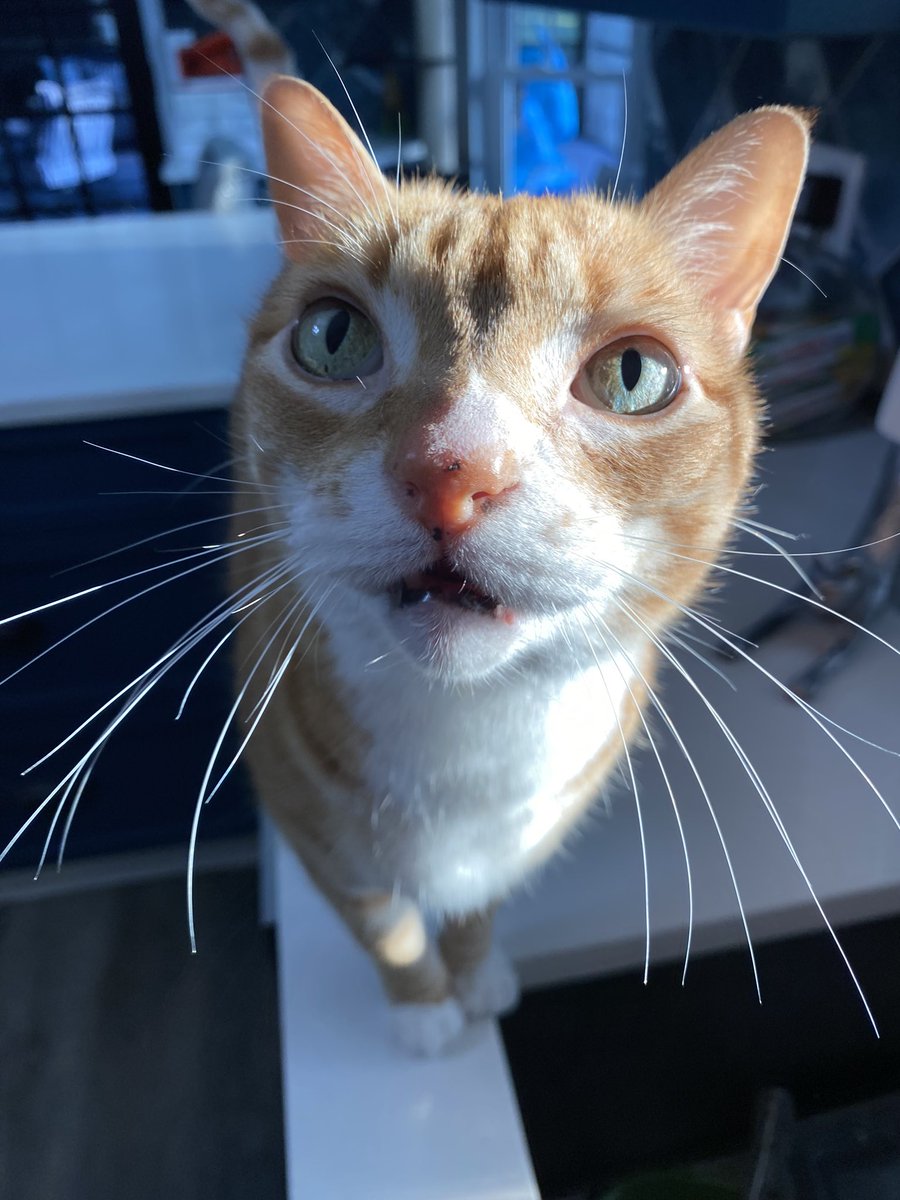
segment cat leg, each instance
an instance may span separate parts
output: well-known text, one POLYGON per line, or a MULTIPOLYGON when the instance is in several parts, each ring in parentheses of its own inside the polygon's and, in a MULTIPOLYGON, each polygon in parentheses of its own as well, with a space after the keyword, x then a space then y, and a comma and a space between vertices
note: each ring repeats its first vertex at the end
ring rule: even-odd
POLYGON ((406 1051, 419 1056, 433 1056, 442 1052, 460 1033, 465 1023, 465 1016, 459 1001, 453 994, 452 980, 442 957, 426 929, 421 913, 411 900, 392 894, 370 893, 359 895, 336 894, 329 888, 332 902, 357 940, 373 959, 391 1004, 391 1022, 395 1038, 406 1051))
POLYGON ((501 948, 492 940, 493 908, 463 917, 446 919, 439 938, 440 950, 447 968, 452 976, 454 990, 466 1014, 472 1018, 503 1015, 515 1007, 519 999, 519 984, 514 968, 501 948))

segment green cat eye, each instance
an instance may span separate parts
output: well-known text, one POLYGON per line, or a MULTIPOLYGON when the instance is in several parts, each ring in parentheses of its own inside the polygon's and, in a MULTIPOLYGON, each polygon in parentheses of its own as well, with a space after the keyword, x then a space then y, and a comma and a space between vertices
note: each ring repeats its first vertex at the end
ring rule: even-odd
POLYGON ((681 385, 681 371, 672 354, 655 339, 639 336, 622 339, 600 350, 585 366, 582 374, 584 385, 579 391, 579 398, 596 407, 601 407, 622 415, 636 415, 654 412, 664 408, 676 397, 681 385))
POLYGON ((322 379, 348 380, 373 374, 382 365, 383 357, 380 335, 372 322, 360 311, 348 303, 337 299, 319 300, 303 313, 295 325, 291 337, 292 353, 299 366, 312 375, 322 379))

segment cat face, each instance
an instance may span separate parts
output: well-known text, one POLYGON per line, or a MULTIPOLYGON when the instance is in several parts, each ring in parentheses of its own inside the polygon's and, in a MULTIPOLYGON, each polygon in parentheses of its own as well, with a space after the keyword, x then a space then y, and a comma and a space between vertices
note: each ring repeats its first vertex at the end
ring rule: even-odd
MULTIPOLYGON (((657 629, 701 587, 706 568, 664 553, 672 544, 719 547, 746 488, 758 435, 758 402, 742 363, 746 333, 759 294, 773 268, 771 247, 729 292, 716 265, 733 251, 716 221, 699 244, 695 236, 705 217, 674 175, 642 204, 613 204, 590 194, 568 199, 459 195, 432 180, 391 188, 374 172, 341 120, 311 88, 285 80, 276 82, 267 136, 272 175, 289 259, 253 327, 235 430, 259 481, 275 489, 289 519, 291 552, 382 628, 398 651, 427 673, 457 682, 494 673, 530 650, 585 644, 598 621, 622 631, 630 609, 657 629)), ((805 149, 805 132, 797 118, 771 109, 780 126, 805 149)), ((722 174, 722 195, 734 183, 733 145, 722 174)), ((746 156, 761 142, 753 128, 737 141, 746 156)), ((775 248, 779 253, 790 208, 782 218, 775 248)), ((720 195, 707 179, 702 202, 720 195)))

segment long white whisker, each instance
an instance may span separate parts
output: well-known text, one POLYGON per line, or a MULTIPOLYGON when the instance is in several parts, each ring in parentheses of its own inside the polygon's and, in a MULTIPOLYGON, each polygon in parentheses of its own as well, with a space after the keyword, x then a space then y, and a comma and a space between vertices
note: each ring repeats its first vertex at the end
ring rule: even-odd
MULTIPOLYGON (((173 665, 233 613, 229 607, 234 597, 229 597, 226 601, 222 601, 205 617, 198 621, 157 659, 152 665, 141 672, 97 709, 50 750, 24 770, 21 774, 26 775, 44 763, 72 740, 113 704, 164 664, 173 665)), ((290 571, 290 567, 280 564, 269 574, 276 575, 280 572, 290 571)), ((266 587, 270 581, 266 581, 260 588, 266 587)))
POLYGON ((755 582, 802 601, 852 626, 876 641, 900 658, 900 650, 871 630, 842 613, 810 597, 769 580, 727 566, 723 564, 695 558, 669 551, 669 554, 673 557, 702 565, 755 582))
MULTIPOLYGON (((724 857, 737 904, 748 949, 757 997, 761 1004, 761 989, 756 959, 745 908, 731 857, 721 825, 708 792, 694 761, 668 712, 654 690, 645 681, 651 700, 675 739, 697 782, 713 822, 724 857)), ((693 681, 687 672, 667 650, 663 643, 644 623, 624 601, 618 599, 613 602, 670 661, 674 662, 678 670, 695 686, 693 681)))
POLYGON ((0 625, 23 618, 131 579, 200 558, 204 561, 157 582, 144 589, 125 598, 96 615, 62 637, 21 666, 0 680, 0 687, 9 681, 79 633, 115 611, 151 592, 207 567, 230 558, 246 549, 278 540, 283 536, 277 532, 242 541, 237 548, 221 554, 210 551, 198 551, 173 562, 169 561, 86 589, 0 621, 0 625))
POLYGON ((722 680, 731 690, 737 691, 737 685, 724 672, 705 656, 685 641, 683 635, 670 629, 666 632, 666 637, 699 661, 722 680))
MULTIPOLYGON (((354 102, 335 63, 319 38, 314 34, 321 49, 332 68, 341 86, 348 101, 374 164, 378 168, 377 159, 372 145, 354 102)), ((398 214, 393 204, 387 182, 379 168, 378 173, 381 181, 388 207, 394 219, 395 228, 399 229, 399 221, 398 214)), ((365 176, 373 195, 373 199, 376 199, 374 187, 371 182, 367 171, 365 176)))
MULTIPOLYGON (((157 677, 144 689, 139 687, 142 676, 132 682, 139 684, 132 692, 132 698, 138 704, 150 687, 212 631, 219 624, 231 617, 237 609, 231 607, 216 619, 196 623, 193 629, 202 626, 194 636, 185 635, 172 647, 173 661, 162 667, 157 677)), ((97 749, 93 757, 86 766, 68 814, 60 844, 57 862, 57 872, 61 868, 69 833, 83 792, 93 769, 100 755, 108 742, 108 737, 97 749)), ((265 590, 265 588, 284 568, 280 566, 271 571, 267 572, 267 576, 241 588, 225 604, 231 604, 240 592, 265 590)), ((61 800, 48 833, 41 862, 41 866, 48 850, 54 827, 69 793, 78 777, 74 775, 61 800)), ((268 597, 256 595, 250 602, 245 599, 241 601, 242 606, 255 605, 268 597)), ((195 684, 203 668, 192 679, 191 688, 195 684)), ((186 693, 178 713, 179 718, 187 697, 186 693)), ((211 654, 203 663, 204 668, 212 658, 211 654)), ((222 639, 215 649, 220 648, 226 639, 222 639)), ((107 708, 112 701, 108 701, 102 708, 107 708)), ((124 694, 120 692, 113 700, 124 694)))
POLYGON ((687 879, 688 903, 688 930, 682 975, 682 986, 684 986, 688 968, 693 934, 694 908, 692 873, 686 838, 681 816, 671 783, 641 704, 637 700, 629 680, 611 652, 606 637, 597 626, 598 622, 612 639, 632 669, 648 687, 635 662, 599 615, 594 613, 591 618, 604 645, 607 655, 614 664, 638 714, 656 760, 668 793, 678 829, 682 847, 687 879))
POLYGON ((253 96, 259 103, 267 108, 303 138, 311 148, 329 163, 343 178, 366 212, 373 215, 366 202, 343 171, 340 164, 329 152, 319 145, 302 129, 296 125, 283 113, 261 95, 247 85, 244 80, 228 71, 212 59, 207 59, 229 78, 234 80, 249 94, 253 96))
POLYGON ((794 262, 783 256, 781 260, 787 265, 795 270, 809 282, 823 297, 827 299, 827 295, 821 287, 805 272, 794 262))
POLYGON ((278 491, 276 485, 266 485, 255 481, 238 479, 215 475, 198 473, 176 468, 117 449, 99 444, 85 439, 84 444, 105 452, 168 472, 193 478, 244 485, 256 490, 278 491))
POLYGON ((792 541, 802 540, 806 535, 801 535, 766 524, 744 514, 740 519, 746 524, 792 541))
POLYGON ((175 654, 168 661, 149 681, 133 691, 131 697, 81 758, 62 778, 22 824, 0 853, 0 863, 4 860, 11 850, 59 792, 65 788, 71 779, 77 776, 91 757, 101 748, 116 729, 176 662, 194 646, 201 635, 198 634, 175 654))
POLYGON ((663 646, 659 647, 695 691, 725 736, 752 783, 797 869, 843 961, 863 1005, 876 1037, 880 1037, 878 1027, 864 991, 839 938, 819 899, 789 835, 769 793, 745 751, 731 730, 695 683, 678 662, 663 646))
MULTIPOLYGON (((292 648, 274 674, 270 674, 264 693, 265 699, 262 703, 258 702, 251 711, 253 718, 251 725, 238 750, 222 775, 206 797, 204 803, 208 804, 221 787, 236 764, 259 722, 279 681, 282 677, 304 635, 336 585, 331 585, 307 615, 299 635, 292 644, 292 648)), ((301 598, 301 602, 306 599, 307 592, 301 598)))
POLYGON ((790 553, 770 536, 764 532, 744 524, 737 518, 734 523, 740 529, 773 547, 776 553, 786 561, 815 596, 820 600, 824 600, 824 595, 809 575, 797 561, 795 556, 790 553))
POLYGON ((64 826, 57 855, 56 868, 57 874, 61 871, 70 832, 80 801, 102 749, 102 746, 96 753, 93 759, 87 764, 70 806, 64 826))
MULTIPOLYGON (((879 801, 896 827, 900 830, 900 820, 891 808, 880 791, 865 771, 820 719, 821 714, 811 705, 796 694, 761 664, 736 645, 722 632, 716 631, 716 636, 766 677, 786 696, 797 704, 823 732, 848 760, 862 778, 879 801)), ((839 726, 843 731, 873 747, 900 758, 900 753, 875 744, 839 726)), ((703 626, 707 627, 701 618, 697 618, 703 626)))
POLYGON ((615 199, 622 169, 626 147, 628 116, 627 81, 625 70, 622 71, 624 115, 623 118, 623 132, 619 160, 612 193, 611 199, 615 199))
MULTIPOLYGON (((680 603, 670 596, 623 569, 616 567, 602 560, 592 560, 630 581, 668 603, 691 620, 698 623, 721 640, 725 640, 722 633, 727 634, 729 639, 742 641, 756 648, 754 643, 731 630, 726 629, 711 614, 703 615, 680 603)), ((900 752, 874 742, 840 724, 798 696, 786 685, 773 679, 788 697, 823 721, 865 745, 894 757, 900 757, 900 752)), ((820 608, 825 607, 807 597, 791 592, 799 598, 804 599, 820 608)), ((739 652, 752 664, 765 673, 764 669, 752 658, 739 652)), ((868 633, 878 641, 884 641, 879 636, 859 625, 863 631, 868 633)), ((768 582, 753 576, 746 576, 757 582, 768 582)), ((899 654, 896 648, 885 642, 888 648, 899 654)), ((692 559, 688 561, 700 561, 692 559)))
MULTIPOLYGON (((187 908, 189 937, 192 953, 196 953, 196 938, 193 897, 193 880, 200 815, 206 801, 211 798, 223 781, 224 776, 207 797, 207 788, 226 734, 237 712, 256 671, 264 659, 270 645, 290 616, 290 611, 256 661, 240 691, 223 725, 210 757, 198 795, 193 818, 189 845, 187 871, 187 908)), ((291 660, 292 655, 288 655, 278 676, 271 688, 272 695, 291 660)), ((251 728, 232 764, 236 761, 261 717, 262 711, 251 728)), ((295 646, 299 644, 307 627, 308 621, 296 639, 295 646)), ((323 601, 332 592, 330 587, 323 597, 323 601)), ((317 609, 315 607, 309 618, 310 622, 317 609)))
MULTIPOLYGON (((283 582, 273 589, 241 600, 239 607, 230 609, 226 616, 230 617, 245 609, 248 610, 220 640, 203 661, 190 681, 182 697, 175 719, 180 720, 190 696, 209 664, 228 640, 237 632, 240 627, 250 616, 253 609, 270 600, 281 591, 296 581, 297 574, 293 569, 287 568, 287 577, 283 582)), ((269 587, 283 568, 278 567, 268 573, 265 587, 269 587)))
MULTIPOLYGON (((673 664, 700 698, 729 742, 760 797, 792 859, 823 921, 843 960, 863 1004, 876 1036, 880 1036, 877 1025, 859 980, 800 860, 777 810, 765 786, 736 737, 687 672, 662 643, 658 643, 661 651, 673 664)), ((725 640, 723 635, 700 617, 692 615, 703 627, 725 640)), ((632 611, 632 619, 639 620, 632 611)))
MULTIPOLYGON (((56 574, 65 574, 107 559, 152 542, 193 528, 239 516, 246 516, 261 512, 270 512, 275 505, 265 505, 230 513, 219 513, 213 516, 190 522, 153 534, 84 561, 76 565, 68 567, 56 574)), ((287 520, 278 522, 270 522, 256 528, 273 527, 279 524, 287 524, 287 520)), ((288 507, 280 505, 276 507, 288 507)))
POLYGON ((645 944, 643 982, 647 985, 649 974, 650 946, 650 924, 649 879, 645 831, 641 803, 632 761, 620 716, 618 707, 613 700, 612 694, 592 642, 579 617, 575 617, 597 667, 598 673, 605 689, 609 705, 613 713, 624 753, 636 810, 639 830, 642 863, 645 925, 645 944))
MULTIPOLYGON (((348 218, 346 214, 317 194, 293 182, 275 176, 270 173, 238 164, 238 170, 270 181, 279 183, 295 191, 308 197, 316 204, 329 210, 346 222, 348 218)), ((266 203, 286 205, 290 207, 295 207, 284 201, 280 201, 270 197, 264 197, 266 203)), ((201 164, 216 167, 222 167, 221 163, 200 159, 201 164)), ((347 225, 339 227, 342 233, 346 232, 347 225)), ((351 221, 351 227, 356 228, 351 221)), ((256 203, 255 197, 251 202, 256 203)), ((308 211, 301 209, 297 211, 308 211)))

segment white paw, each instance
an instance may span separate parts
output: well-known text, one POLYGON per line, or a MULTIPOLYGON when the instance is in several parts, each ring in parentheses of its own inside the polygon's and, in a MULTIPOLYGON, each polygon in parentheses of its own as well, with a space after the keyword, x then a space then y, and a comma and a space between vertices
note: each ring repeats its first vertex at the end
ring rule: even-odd
POLYGON ((502 1015, 512 1010, 518 1003, 520 992, 518 981, 514 968, 503 951, 494 945, 487 956, 473 972, 458 977, 455 982, 456 993, 467 1015, 473 1018, 502 1015))
POLYGON ((465 1017, 459 1002, 451 997, 439 1003, 425 1004, 401 1004, 392 1006, 390 1014, 394 1038, 406 1052, 418 1057, 433 1057, 439 1055, 459 1036, 465 1025, 465 1017))

